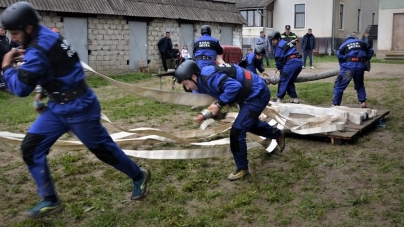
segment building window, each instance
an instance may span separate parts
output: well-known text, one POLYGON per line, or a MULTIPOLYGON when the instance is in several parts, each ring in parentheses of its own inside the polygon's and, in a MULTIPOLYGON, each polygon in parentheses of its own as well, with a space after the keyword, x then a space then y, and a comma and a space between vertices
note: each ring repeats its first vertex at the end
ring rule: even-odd
POLYGON ((243 19, 247 19, 247 11, 240 11, 241 15, 245 18, 243 19))
POLYGON ((247 20, 247 26, 258 27, 264 26, 263 25, 263 19, 262 10, 261 10, 255 9, 257 10, 248 10, 240 11, 242 16, 247 20))
POLYGON ((344 25, 343 27, 344 23, 344 4, 340 4, 339 13, 339 29, 342 29, 340 30, 344 29, 344 25))
POLYGON ((357 31, 360 31, 361 19, 361 9, 358 9, 357 22, 357 31))
POLYGON ((305 28, 305 4, 295 4, 295 15, 294 24, 294 28, 305 28))
POLYGON ((262 10, 258 10, 254 11, 254 26, 261 27, 259 26, 263 26, 262 22, 263 14, 262 15, 262 10))

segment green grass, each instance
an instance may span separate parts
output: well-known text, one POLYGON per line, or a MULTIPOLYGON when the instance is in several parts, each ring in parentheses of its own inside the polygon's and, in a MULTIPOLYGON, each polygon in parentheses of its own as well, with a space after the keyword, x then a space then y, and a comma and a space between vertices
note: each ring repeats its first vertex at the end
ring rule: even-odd
MULTIPOLYGON (((155 160, 132 158, 140 165, 152 171, 149 193, 143 201, 130 201, 131 183, 126 176, 98 160, 89 151, 72 151, 52 150, 48 161, 56 187, 66 206, 65 212, 59 215, 32 221, 22 219, 19 214, 39 202, 35 186, 20 156, 19 147, 0 142, 0 195, 0 226, 20 227, 67 226, 224 226, 404 226, 404 156, 402 152, 404 123, 404 114, 401 109, 404 97, 401 91, 404 78, 396 77, 385 79, 366 79, 370 105, 383 109, 388 109, 392 112, 386 119, 386 128, 375 127, 368 133, 341 146, 334 146, 322 139, 314 140, 304 137, 288 137, 286 150, 282 156, 270 155, 258 149, 250 150, 248 154, 252 175, 240 181, 230 182, 225 178, 235 168, 231 155, 207 159, 185 160, 155 160)), ((196 127, 190 119, 199 112, 191 111, 189 107, 164 104, 145 98, 134 96, 112 86, 97 76, 89 76, 88 81, 99 96, 104 112, 117 124, 126 128, 153 127, 170 131, 181 131, 196 127)), ((6 93, 0 93, 0 130, 24 133, 37 115, 32 107, 32 97, 18 98, 6 93)), ((296 83, 299 96, 305 103, 329 106, 332 94, 333 82, 296 83)), ((112 76, 117 80, 137 84, 156 86, 156 79, 147 74, 128 74, 121 76, 112 76)), ((124 149, 176 149, 184 146, 171 143, 163 143, 146 146, 128 147, 124 149)), ((355 92, 351 84, 344 93, 343 103, 355 103, 355 92)), ((170 77, 162 81, 164 89, 170 89, 170 77)), ((276 86, 271 86, 272 97, 276 91, 276 86)), ((111 130, 116 130, 109 124, 104 124, 111 130)))

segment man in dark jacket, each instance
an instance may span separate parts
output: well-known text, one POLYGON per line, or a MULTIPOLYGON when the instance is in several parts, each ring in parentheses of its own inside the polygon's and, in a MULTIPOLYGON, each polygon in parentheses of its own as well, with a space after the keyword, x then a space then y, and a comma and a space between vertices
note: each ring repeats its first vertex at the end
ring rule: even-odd
POLYGON ((303 53, 303 64, 302 68, 305 69, 307 56, 309 56, 310 62, 310 68, 313 69, 314 69, 313 64, 313 51, 315 51, 316 46, 316 42, 315 37, 312 33, 312 29, 310 28, 309 28, 307 33, 303 36, 301 47, 301 49, 303 53))
POLYGON ((362 41, 366 43, 368 45, 369 45, 370 48, 373 48, 373 39, 369 37, 369 32, 366 31, 364 34, 363 38, 362 36, 362 41))
POLYGON ((166 61, 167 59, 171 59, 173 58, 172 54, 173 48, 172 42, 170 36, 170 32, 166 32, 166 36, 161 39, 160 40, 157 45, 161 54, 162 62, 163 66, 165 71, 169 70, 168 69, 166 61))
MULTIPOLYGON (((4 55, 11 49, 9 42, 9 40, 7 36, 6 35, 6 31, 2 25, 0 28, 0 62, 4 61, 3 60, 4 55)), ((2 90, 6 89, 5 83, 4 83, 3 79, 0 78, 0 90, 2 90)))
POLYGON ((7 36, 6 35, 6 30, 1 25, 0 30, 0 60, 2 63, 4 55, 11 49, 9 40, 7 36))

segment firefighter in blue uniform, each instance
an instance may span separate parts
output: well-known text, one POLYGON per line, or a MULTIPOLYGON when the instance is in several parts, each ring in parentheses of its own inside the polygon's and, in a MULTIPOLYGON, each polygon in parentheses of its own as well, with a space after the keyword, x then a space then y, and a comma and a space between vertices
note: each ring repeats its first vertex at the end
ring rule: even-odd
POLYGON ((293 100, 290 101, 293 103, 299 103, 298 97, 296 91, 294 82, 302 69, 302 61, 294 44, 290 42, 287 43, 285 40, 281 39, 281 35, 278 31, 274 31, 271 36, 271 42, 275 49, 274 51, 274 55, 276 67, 276 72, 280 72, 280 79, 278 85, 277 102, 281 102, 284 97, 287 93, 293 100))
POLYGON ((244 68, 254 73, 257 73, 257 69, 262 75, 268 76, 268 75, 265 71, 263 63, 263 57, 264 59, 266 53, 264 47, 259 46, 255 48, 253 53, 248 53, 246 56, 239 65, 244 68), (245 66, 242 65, 246 64, 245 65, 245 66))
POLYGON ((36 183, 38 192, 43 200, 36 206, 23 214, 28 218, 38 218, 62 212, 64 206, 57 194, 51 176, 46 157, 55 141, 70 129, 96 157, 130 177, 134 183, 131 198, 137 200, 145 195, 150 172, 141 168, 123 152, 113 140, 100 122, 101 106, 93 90, 87 86, 84 72, 77 53, 62 36, 39 24, 39 15, 31 3, 25 2, 17 2, 8 7, 1 15, 1 21, 3 26, 10 31, 12 39, 21 44, 21 49, 13 49, 5 55, 2 64, 2 70, 3 78, 8 89, 16 95, 22 97, 29 96, 36 86, 40 85, 47 90, 50 99, 47 106, 41 113, 31 126, 21 144, 22 157, 36 183), (25 49, 23 64, 17 69, 11 67, 14 59, 22 54, 25 49))
POLYGON ((266 83, 256 74, 235 65, 226 64, 222 65, 206 66, 201 68, 193 61, 185 61, 175 70, 175 75, 177 82, 183 85, 188 89, 197 91, 200 93, 207 94, 219 100, 210 106, 205 110, 201 112, 206 118, 218 116, 221 108, 229 104, 238 103, 240 109, 237 117, 234 122, 230 131, 230 146, 237 169, 228 176, 228 180, 236 180, 242 178, 249 173, 248 166, 246 139, 246 133, 249 132, 272 139, 277 139, 279 152, 281 152, 285 146, 284 137, 284 133, 280 130, 260 120, 259 116, 267 105, 270 99, 270 92, 266 83))
POLYGON ((361 40, 356 38, 352 34, 348 34, 346 38, 344 43, 340 47, 337 52, 337 57, 339 61, 340 68, 340 72, 336 79, 334 88, 333 97, 332 101, 334 106, 338 106, 341 104, 343 93, 346 88, 353 78, 355 86, 354 88, 357 92, 357 97, 361 107, 366 108, 367 107, 366 100, 366 92, 364 84, 364 72, 366 69, 366 63, 373 57, 374 51, 371 47, 361 40))
POLYGON ((211 28, 209 25, 203 25, 201 28, 201 35, 202 35, 199 39, 195 41, 194 45, 194 49, 193 51, 195 60, 199 67, 203 67, 209 65, 215 65, 217 56, 223 54, 223 50, 218 40, 212 37, 211 34, 212 33, 211 28))

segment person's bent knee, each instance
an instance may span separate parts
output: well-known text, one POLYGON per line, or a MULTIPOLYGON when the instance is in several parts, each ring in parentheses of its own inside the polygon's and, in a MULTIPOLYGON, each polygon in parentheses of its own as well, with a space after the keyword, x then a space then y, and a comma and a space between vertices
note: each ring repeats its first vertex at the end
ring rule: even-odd
POLYGON ((29 166, 30 166, 34 165, 34 153, 38 146, 46 137, 45 135, 40 135, 31 133, 27 133, 21 145, 21 151, 22 157, 25 163, 29 166))
POLYGON ((108 149, 104 144, 100 144, 99 146, 95 148, 89 149, 97 158, 106 163, 110 165, 115 165, 119 163, 120 162, 118 158, 113 154, 113 152, 108 149))

